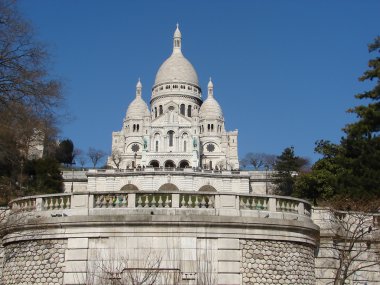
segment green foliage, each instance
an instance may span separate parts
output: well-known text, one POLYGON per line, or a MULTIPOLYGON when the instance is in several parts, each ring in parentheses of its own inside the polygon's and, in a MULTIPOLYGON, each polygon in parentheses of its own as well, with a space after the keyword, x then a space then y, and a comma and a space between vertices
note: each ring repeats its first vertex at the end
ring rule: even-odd
MULTIPOLYGON (((364 100, 364 104, 354 107, 347 111, 356 115, 358 119, 356 122, 349 124, 344 128, 345 136, 341 139, 340 144, 333 144, 327 141, 318 141, 315 150, 316 152, 322 154, 322 158, 316 162, 312 169, 312 172, 300 178, 296 185, 297 193, 301 197, 313 199, 315 202, 330 199, 349 199, 356 200, 380 198, 380 139, 379 135, 380 129, 380 56, 369 61, 369 70, 364 73, 360 80, 363 81, 375 81, 375 85, 373 89, 359 94, 354 97, 360 100, 364 100)), ((377 37, 373 44, 369 45, 370 52, 380 52, 380 37, 377 37)))
POLYGON ((58 161, 59 162, 65 164, 66 166, 72 164, 74 159, 74 146, 73 142, 69 139, 64 139, 66 140, 61 141, 56 151, 56 158, 58 161))
POLYGON ((274 182, 276 186, 276 194, 282 195, 289 196, 293 194, 294 187, 298 173, 301 171, 304 166, 308 164, 308 160, 304 158, 296 156, 294 152, 294 147, 288 147, 284 149, 281 155, 277 157, 276 162, 274 169, 277 172, 274 176, 274 182))
POLYGON ((25 169, 25 174, 26 180, 25 187, 26 195, 42 194, 57 193, 62 192, 63 188, 61 172, 59 163, 53 158, 41 158, 43 159, 30 160, 26 162, 25 169))

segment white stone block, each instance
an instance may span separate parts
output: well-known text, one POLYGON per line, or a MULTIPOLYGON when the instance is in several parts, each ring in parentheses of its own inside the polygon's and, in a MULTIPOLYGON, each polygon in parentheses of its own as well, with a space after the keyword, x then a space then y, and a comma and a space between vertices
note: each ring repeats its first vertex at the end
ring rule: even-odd
POLYGON ((66 273, 73 272, 86 272, 87 268, 87 261, 66 261, 65 264, 65 271, 66 273))
POLYGON ((182 237, 180 240, 181 244, 181 248, 186 249, 192 249, 196 248, 196 238, 192 237, 182 237))
POLYGON ((84 249, 88 248, 88 238, 69 238, 68 241, 68 249, 80 249, 80 248, 84 249))
POLYGON ((86 284, 86 273, 64 273, 63 280, 63 284, 66 285, 73 285, 82 284, 86 284))
POLYGON ((241 250, 218 250, 218 260, 221 261, 236 261, 240 262, 241 258, 241 250))
POLYGON ((65 256, 65 260, 67 261, 76 260, 87 260, 87 249, 68 249, 66 252, 65 256))
POLYGON ((235 208, 235 200, 236 200, 234 195, 221 195, 220 198, 220 207, 223 208, 235 208))
POLYGON ((72 209, 79 208, 87 208, 88 204, 88 195, 73 195, 71 201, 71 207, 72 209))
POLYGON ((239 239, 227 239, 222 238, 218 239, 218 249, 240 249, 239 239))
POLYGON ((241 278, 240 274, 218 274, 218 285, 240 285, 241 283, 241 278))
POLYGON ((219 261, 218 264, 218 272, 223 273, 239 273, 240 271, 240 261, 232 261, 228 262, 224 261, 219 261))

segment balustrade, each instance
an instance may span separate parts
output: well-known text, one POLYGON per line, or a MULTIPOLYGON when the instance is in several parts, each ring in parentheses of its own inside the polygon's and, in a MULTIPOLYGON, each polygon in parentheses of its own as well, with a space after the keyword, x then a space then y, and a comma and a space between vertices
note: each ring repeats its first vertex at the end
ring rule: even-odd
MULTIPOLYGON (((50 211, 72 209, 76 211, 87 207, 96 209, 105 208, 121 208, 125 209, 142 208, 171 208, 196 209, 221 209, 226 208, 230 209, 238 207, 237 210, 254 211, 263 211, 294 214, 309 217, 311 216, 311 205, 305 201, 298 199, 288 197, 244 195, 212 192, 169 192, 161 191, 151 192, 138 191, 134 192, 94 192, 47 195, 21 198, 10 202, 10 208, 12 212, 23 211, 50 211), (234 204, 237 198, 238 205, 234 204)), ((285 214, 281 216, 285 219, 285 214)))
POLYGON ((136 194, 136 207, 139 208, 171 208, 172 206, 172 194, 162 193, 152 193, 142 194, 138 193, 140 194, 136 194))
POLYGON ((277 198, 276 201, 276 211, 281 212, 289 212, 298 213, 299 201, 295 200, 286 199, 282 198, 277 198))
POLYGON ((16 200, 12 202, 11 201, 10 207, 13 212, 22 211, 32 211, 36 210, 36 198, 25 198, 27 199, 16 200))
POLYGON ((268 208, 268 204, 269 198, 267 197, 247 196, 240 196, 240 209, 260 210, 267 210, 268 208))
POLYGON ((112 193, 106 194, 95 194, 94 197, 94 208, 126 208, 128 205, 128 194, 121 193, 119 194, 112 193))
POLYGON ((213 194, 181 194, 180 197, 180 208, 215 208, 215 195, 213 194))
POLYGON ((43 210, 57 210, 70 209, 71 207, 71 197, 70 195, 66 195, 64 196, 57 196, 43 197, 42 200, 43 206, 43 210))

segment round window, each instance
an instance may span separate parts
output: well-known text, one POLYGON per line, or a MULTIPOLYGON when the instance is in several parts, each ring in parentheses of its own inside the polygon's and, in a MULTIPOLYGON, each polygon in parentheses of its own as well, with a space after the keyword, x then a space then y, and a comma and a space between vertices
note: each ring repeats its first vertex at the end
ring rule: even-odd
POLYGON ((207 151, 212 152, 215 150, 215 146, 212 144, 208 144, 206 148, 207 148, 207 151))
POLYGON ((138 152, 140 148, 138 144, 133 144, 131 148, 133 152, 138 152))

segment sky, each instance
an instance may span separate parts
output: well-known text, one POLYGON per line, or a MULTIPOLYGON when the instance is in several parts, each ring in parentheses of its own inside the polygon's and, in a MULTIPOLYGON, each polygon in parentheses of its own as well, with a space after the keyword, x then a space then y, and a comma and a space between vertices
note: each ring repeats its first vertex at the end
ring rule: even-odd
POLYGON ((239 129, 238 148, 240 159, 248 152, 262 152, 279 155, 286 147, 294 146, 296 155, 307 157, 314 161, 320 157, 314 153, 314 142, 322 138, 339 143, 344 125, 355 120, 355 116, 345 111, 360 103, 353 95, 373 87, 373 83, 358 82, 358 78, 367 68, 368 60, 376 55, 368 53, 368 45, 380 32, 380 1, 283 0, 185 1, 111 0, 107 1, 85 0, 19 0, 20 11, 32 23, 38 40, 45 43, 51 56, 50 69, 52 77, 60 79, 63 83, 63 91, 66 98, 64 110, 71 118, 62 117, 60 139, 72 139, 76 148, 86 151, 91 147, 110 152, 112 131, 119 131, 129 103, 134 99, 136 82, 140 76, 143 86, 143 99, 149 104, 154 79, 159 67, 171 53, 173 32, 178 21, 182 35, 182 50, 197 72, 203 93, 203 99, 207 98, 207 82, 211 75, 214 85, 214 95, 224 111, 226 130, 239 129))

